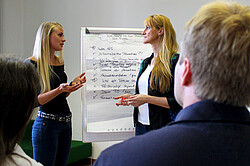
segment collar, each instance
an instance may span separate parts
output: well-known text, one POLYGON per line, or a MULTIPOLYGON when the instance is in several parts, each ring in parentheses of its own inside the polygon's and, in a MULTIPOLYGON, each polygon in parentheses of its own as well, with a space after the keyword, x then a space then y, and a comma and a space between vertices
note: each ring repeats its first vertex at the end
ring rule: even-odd
POLYGON ((246 107, 242 107, 234 106, 222 103, 218 103, 211 100, 204 100, 193 104, 181 110, 177 116, 174 123, 180 121, 222 121, 241 122, 250 124, 250 115, 248 110, 246 107))
POLYGON ((144 62, 147 64, 147 65, 151 63, 152 58, 154 57, 154 53, 152 53, 150 57, 146 58, 144 62))

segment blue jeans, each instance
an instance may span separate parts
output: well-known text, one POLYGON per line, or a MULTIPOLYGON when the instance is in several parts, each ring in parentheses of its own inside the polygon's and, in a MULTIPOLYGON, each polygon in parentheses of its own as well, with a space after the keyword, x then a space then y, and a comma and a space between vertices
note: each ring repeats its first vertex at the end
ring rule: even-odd
POLYGON ((144 134, 149 131, 151 130, 149 125, 144 125, 139 122, 136 122, 135 129, 135 134, 136 136, 144 134))
POLYGON ((72 130, 71 121, 67 123, 54 120, 37 117, 33 125, 32 130, 32 136, 33 154, 33 158, 37 161, 41 163, 45 166, 66 166, 70 151, 72 134, 72 130))

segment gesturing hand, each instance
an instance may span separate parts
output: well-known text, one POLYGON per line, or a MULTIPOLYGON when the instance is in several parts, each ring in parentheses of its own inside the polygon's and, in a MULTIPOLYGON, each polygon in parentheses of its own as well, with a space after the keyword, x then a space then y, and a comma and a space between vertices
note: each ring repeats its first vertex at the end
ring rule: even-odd
POLYGON ((127 106, 129 105, 128 102, 123 101, 131 96, 133 95, 131 94, 125 94, 121 95, 117 97, 113 98, 117 100, 118 99, 122 99, 117 103, 115 104, 118 106, 120 105, 127 106))
POLYGON ((70 93, 77 90, 84 85, 80 84, 75 84, 71 86, 70 85, 69 83, 62 83, 61 85, 60 83, 59 89, 60 91, 70 93))
POLYGON ((72 81, 71 85, 80 84, 82 84, 86 82, 86 78, 85 75, 84 77, 85 73, 84 71, 82 74, 78 76, 72 81))
POLYGON ((130 96, 130 97, 124 100, 124 103, 125 101, 128 105, 132 105, 134 107, 138 107, 143 104, 148 103, 148 95, 138 94, 136 95, 130 96))

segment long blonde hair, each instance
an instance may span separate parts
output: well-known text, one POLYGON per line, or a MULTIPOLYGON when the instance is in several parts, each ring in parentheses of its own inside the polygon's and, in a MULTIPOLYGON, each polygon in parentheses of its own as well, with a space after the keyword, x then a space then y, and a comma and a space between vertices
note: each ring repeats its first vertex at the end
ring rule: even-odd
POLYGON ((163 93, 168 91, 172 77, 170 68, 171 64, 171 59, 178 50, 179 46, 176 40, 176 34, 174 29, 169 19, 165 16, 157 14, 150 16, 144 21, 144 24, 150 27, 150 28, 159 30, 160 28, 164 28, 164 32, 162 36, 160 36, 160 47, 158 56, 155 62, 155 65, 151 73, 150 84, 153 90, 154 89, 159 89, 159 91, 163 93))
MULTIPOLYGON (((50 65, 50 36, 54 29, 54 28, 58 27, 62 27, 62 25, 56 22, 43 22, 40 26, 37 32, 34 47, 33 52, 33 56, 37 61, 37 68, 40 75, 41 81, 40 79, 41 89, 41 93, 50 91, 51 89, 50 84, 50 80, 52 73, 54 73, 50 65)), ((58 57, 59 62, 61 63, 63 60, 62 51, 60 51, 60 55, 58 57)))

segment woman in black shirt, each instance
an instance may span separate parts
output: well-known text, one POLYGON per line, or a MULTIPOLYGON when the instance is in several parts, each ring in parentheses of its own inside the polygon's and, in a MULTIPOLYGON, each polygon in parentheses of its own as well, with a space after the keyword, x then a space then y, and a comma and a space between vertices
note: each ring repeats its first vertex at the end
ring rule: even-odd
POLYGON ((70 150, 72 133, 71 122, 71 113, 66 98, 70 93, 79 89, 86 81, 85 73, 83 73, 74 79, 71 83, 67 83, 67 76, 64 70, 64 62, 62 56, 62 51, 65 41, 63 28, 59 23, 53 22, 43 22, 40 26, 37 32, 33 53, 33 56, 25 60, 35 65, 40 76, 40 91, 38 95, 38 99, 39 109, 38 114, 33 126, 32 131, 33 157, 36 160, 47 166, 52 166, 56 165, 65 166, 67 162, 70 150), (55 55, 58 51, 60 55, 55 55))

